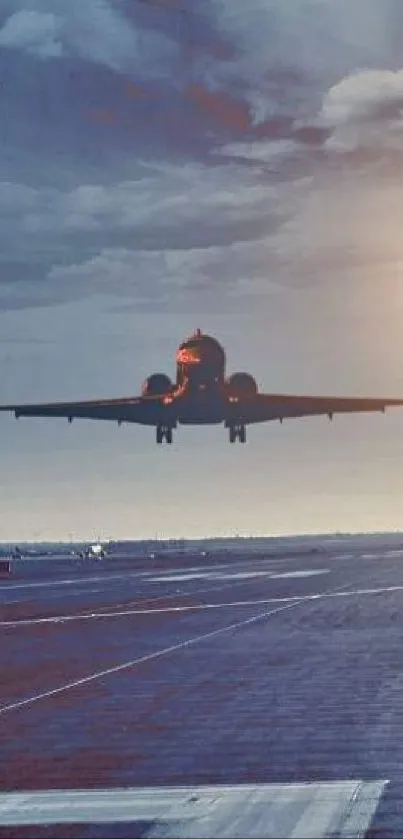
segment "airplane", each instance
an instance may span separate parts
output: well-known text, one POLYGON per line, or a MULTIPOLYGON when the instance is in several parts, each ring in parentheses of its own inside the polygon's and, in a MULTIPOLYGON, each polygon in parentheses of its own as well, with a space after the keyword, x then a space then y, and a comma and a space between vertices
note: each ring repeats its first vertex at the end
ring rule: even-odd
POLYGON ((156 444, 172 443, 174 430, 178 425, 196 425, 223 424, 229 433, 229 443, 246 443, 246 426, 254 423, 317 415, 327 415, 331 420, 336 413, 382 411, 391 406, 403 406, 403 399, 317 396, 266 393, 260 392, 254 376, 245 372, 236 372, 226 378, 226 356, 222 345, 214 338, 197 330, 181 344, 176 353, 176 382, 172 381, 165 373, 154 373, 146 378, 139 396, 86 401, 12 405, 0 405, 0 411, 14 412, 16 418, 25 416, 46 417, 66 417, 70 423, 76 418, 116 421, 119 426, 123 423, 134 423, 156 427, 156 444))

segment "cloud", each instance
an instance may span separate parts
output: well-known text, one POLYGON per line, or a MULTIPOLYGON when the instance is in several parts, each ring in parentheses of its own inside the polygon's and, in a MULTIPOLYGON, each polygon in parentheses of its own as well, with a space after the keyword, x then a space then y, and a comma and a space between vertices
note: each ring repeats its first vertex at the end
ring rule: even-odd
POLYGON ((403 70, 396 71, 376 70, 368 70, 355 73, 344 78, 336 84, 325 94, 319 118, 328 126, 335 126, 358 121, 369 121, 382 119, 401 118, 403 109, 403 70))
POLYGON ((284 113, 300 119, 313 115, 324 87, 330 87, 341 78, 361 67, 385 69, 397 54, 396 31, 403 31, 403 17, 395 0, 356 0, 352 7, 348 0, 295 0, 290 5, 276 0, 251 0, 246 4, 240 0, 206 0, 201 11, 198 3, 137 2, 130 4, 113 0, 7 0, 8 15, 0 32, 0 44, 49 58, 66 57, 94 63, 132 77, 134 84, 139 78, 158 81, 165 90, 183 90, 198 108, 218 123, 223 122, 229 129, 248 130, 284 113), (176 9, 183 6, 188 10, 185 16, 176 9))
MULTIPOLYGON (((142 142, 164 154, 191 153, 201 154, 220 143, 225 145, 242 140, 291 140, 318 147, 326 138, 327 117, 313 123, 327 86, 329 100, 323 102, 324 113, 332 106, 332 90, 359 65, 381 67, 394 30, 390 25, 391 0, 386 0, 381 10, 373 0, 356 0, 354 10, 343 0, 294 0, 291 6, 272 0, 250 0, 247 7, 238 0, 207 0, 201 11, 197 3, 187 3, 188 15, 181 15, 169 4, 132 3, 104 0, 7 0, 8 13, 0 33, 1 45, 44 58, 62 58, 55 81, 43 77, 34 98, 42 87, 56 117, 47 129, 54 145, 63 142, 61 135, 56 139, 57 120, 63 119, 56 106, 57 90, 65 94, 65 145, 79 143, 79 137, 85 134, 93 156, 96 150, 125 144, 127 152, 132 137, 134 152, 142 142), (62 76, 77 58, 88 65, 80 65, 81 88, 62 76), (73 124, 87 97, 86 124, 73 133, 73 124), (96 68, 114 71, 109 75, 96 77, 96 68), (121 78, 122 86, 121 95, 116 80, 121 78)), ((46 124, 46 114, 38 97, 35 110, 46 124)), ((42 143, 46 143, 47 131, 36 127, 42 143)), ((17 100, 25 94, 17 84, 13 92, 17 100)), ((15 131, 24 131, 22 110, 15 131)), ((16 67, 14 79, 18 82, 22 68, 16 67)))
MULTIPOLYGON (((244 243, 258 242, 274 233, 289 211, 290 200, 295 203, 294 193, 281 192, 266 180, 264 174, 233 163, 212 167, 205 164, 188 163, 184 165, 163 164, 143 167, 136 180, 108 184, 83 184, 68 190, 53 188, 33 188, 22 184, 0 183, 0 284, 4 287, 0 300, 4 307, 11 306, 13 282, 15 287, 15 305, 31 305, 36 287, 38 304, 42 305, 47 286, 50 300, 79 298, 91 293, 131 293, 145 299, 153 299, 188 287, 220 285, 223 290, 231 288, 236 274, 232 248, 244 243)), ((238 252, 237 261, 243 259, 243 280, 247 276, 246 255, 252 271, 254 247, 238 252)))
MULTIPOLYGON (((309 128, 314 141, 326 140, 324 119, 320 125, 312 122, 320 107, 325 90, 331 90, 344 78, 356 73, 361 68, 373 71, 386 71, 400 61, 400 47, 403 30, 403 6, 395 0, 356 0, 352 5, 350 0, 295 0, 291 3, 282 3, 278 0, 251 0, 246 4, 240 0, 212 0, 207 6, 211 28, 211 38, 225 39, 230 48, 224 60, 205 52, 195 57, 192 70, 200 85, 212 95, 231 94, 237 98, 240 107, 247 105, 249 117, 248 131, 258 131, 264 124, 268 123, 268 137, 271 122, 289 118, 289 131, 283 135, 286 139, 293 135, 292 121, 305 121, 306 137, 309 128)), ((326 108, 334 105, 326 101, 326 108)))
POLYGON ((215 226, 217 230, 227 229, 230 235, 232 225, 244 224, 248 231, 247 238, 253 238, 252 223, 258 224, 263 212, 267 214, 279 214, 275 204, 276 190, 257 173, 250 172, 234 164, 213 168, 206 165, 189 163, 180 167, 169 164, 144 168, 145 176, 136 180, 117 183, 106 186, 102 184, 82 184, 67 192, 57 188, 35 189, 18 184, 0 183, 0 217, 3 221, 3 234, 7 235, 8 219, 15 219, 15 231, 27 236, 60 236, 72 234, 97 233, 112 238, 118 231, 130 231, 134 241, 148 232, 150 241, 159 235, 164 238, 164 244, 169 247, 169 232, 176 239, 178 235, 183 237, 186 247, 186 234, 196 239, 201 236, 200 225, 215 226))
POLYGON ((144 29, 140 31, 130 24, 124 14, 124 3, 117 4, 109 0, 45 0, 37 0, 34 4, 29 0, 15 0, 13 5, 17 9, 7 17, 0 32, 0 46, 21 50, 45 58, 73 57, 106 66, 117 72, 138 72, 142 77, 161 78, 169 71, 171 61, 175 58, 176 50, 174 42, 162 32, 144 29))
POLYGON ((219 155, 237 158, 246 161, 253 161, 276 164, 282 163, 289 157, 301 152, 300 145, 288 139, 282 140, 257 140, 249 142, 234 142, 221 146, 218 150, 219 155))
POLYGON ((359 66, 370 66, 387 55, 389 36, 388 0, 381 4, 371 0, 357 0, 353 5, 343 0, 312 0, 295 0, 290 4, 272 0, 251 0, 246 4, 240 0, 212 0, 217 29, 235 44, 237 49, 235 57, 231 61, 210 63, 206 69, 206 76, 213 85, 219 83, 238 85, 250 104, 255 125, 272 117, 274 113, 291 112, 298 118, 312 113, 322 88, 359 66))
POLYGON ((359 150, 376 153, 388 151, 393 152, 403 152, 403 71, 365 70, 344 77, 325 94, 318 118, 318 122, 330 129, 330 135, 326 141, 325 146, 329 151, 350 153, 359 150))
POLYGON ((106 294, 115 297, 126 297, 137 303, 150 302, 157 306, 169 302, 174 310, 180 299, 190 300, 194 295, 213 296, 217 302, 230 296, 238 297, 257 293, 265 295, 281 292, 285 290, 268 276, 267 265, 271 242, 267 239, 251 243, 237 243, 233 245, 186 250, 154 251, 130 250, 122 248, 105 248, 95 257, 78 264, 52 267, 47 280, 54 286, 59 284, 63 287, 86 289, 87 294, 106 294))
POLYGON ((63 52, 60 36, 62 20, 53 13, 38 12, 26 9, 15 13, 8 18, 0 32, 0 46, 24 50, 44 58, 51 58, 60 57, 63 52))
POLYGON ((169 305, 169 296, 210 295, 217 286, 224 295, 264 294, 318 281, 326 283, 345 267, 366 265, 371 257, 380 266, 390 251, 398 258, 397 229, 392 221, 393 237, 385 233, 380 213, 388 214, 388 190, 373 162, 401 149, 402 72, 385 66, 392 35, 392 1, 357 0, 354 9, 345 0, 296 0, 291 5, 272 0, 207 0, 201 13, 197 2, 187 4, 192 14, 180 17, 171 10, 108 0, 8 0, 0 34, 1 56, 10 104, 9 139, 1 154, 12 172, 0 186, 0 277, 3 305, 32 305, 35 299, 72 299, 92 293, 124 294, 169 305), (43 165, 38 166, 33 151, 47 144, 43 165), (345 157, 352 154, 348 176, 344 175, 345 157), (360 183, 363 169, 371 184, 360 183))

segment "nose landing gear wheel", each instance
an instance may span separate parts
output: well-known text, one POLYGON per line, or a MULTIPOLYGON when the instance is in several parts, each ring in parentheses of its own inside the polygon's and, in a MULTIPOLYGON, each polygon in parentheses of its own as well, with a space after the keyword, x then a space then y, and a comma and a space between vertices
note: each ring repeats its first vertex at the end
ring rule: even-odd
POLYGON ((237 439, 241 443, 246 443, 246 429, 245 425, 241 424, 237 424, 229 426, 229 443, 235 443, 237 439))
POLYGON ((156 444, 162 444, 165 439, 167 444, 172 444, 173 437, 172 430, 172 426, 161 425, 157 425, 156 430, 156 444))

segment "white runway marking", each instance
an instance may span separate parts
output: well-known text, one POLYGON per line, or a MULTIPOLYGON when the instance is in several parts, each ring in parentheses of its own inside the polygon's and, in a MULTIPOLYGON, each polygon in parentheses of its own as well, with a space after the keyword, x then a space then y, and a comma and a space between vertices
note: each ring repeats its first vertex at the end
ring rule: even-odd
POLYGON ((0 715, 15 710, 74 688, 131 668, 143 663, 159 658, 201 642, 244 627, 269 617, 275 614, 295 607, 303 603, 306 598, 300 598, 298 600, 268 611, 266 610, 252 617, 194 637, 170 646, 95 673, 58 687, 12 703, 8 705, 0 707, 0 715))
POLYGON ((191 573, 178 576, 163 576, 150 578, 150 582, 164 582, 185 581, 198 579, 215 580, 227 580, 232 581, 254 579, 259 577, 272 578, 293 578, 313 576, 331 572, 329 568, 322 569, 309 569, 284 572, 280 572, 253 570, 225 574, 212 571, 202 574, 191 573))
MULTIPOLYGON (((227 582, 224 586, 210 586, 207 588, 198 588, 191 592, 187 591, 180 592, 180 589, 176 589, 174 593, 166 594, 157 594, 149 595, 142 590, 141 595, 149 600, 168 600, 181 594, 181 597, 190 597, 204 592, 219 591, 224 588, 228 588, 231 583, 227 582)), ((104 585, 102 587, 79 589, 79 591, 62 591, 58 593, 53 592, 46 594, 46 600, 57 600, 61 598, 72 597, 86 597, 90 594, 98 594, 103 591, 106 594, 111 594, 110 589, 104 585)), ((12 600, 8 599, 0 602, 0 606, 7 606, 12 603, 18 603, 22 605, 32 602, 18 598, 12 600)), ((114 589, 113 594, 116 596, 119 592, 114 589)))
MULTIPOLYGON (((221 591, 229 587, 234 588, 243 581, 234 581, 228 580, 225 584, 199 588, 189 591, 181 591, 177 589, 172 593, 162 594, 149 596, 145 591, 141 592, 141 596, 150 601, 157 603, 162 600, 170 600, 179 596, 183 598, 189 598, 201 594, 221 591)), ((67 593, 68 597, 81 596, 86 596, 95 592, 98 593, 106 590, 104 588, 88 589, 84 591, 74 592, 70 590, 59 594, 48 594, 46 599, 58 599, 61 597, 65 598, 67 593)), ((0 603, 0 608, 12 604, 18 604, 23 606, 31 601, 16 599, 8 599, 0 603)), ((113 604, 114 610, 129 606, 131 602, 126 599, 125 603, 119 604, 113 604)), ((100 608, 107 608, 106 604, 102 605, 100 603, 100 608)), ((5 623, 0 621, 0 626, 5 623)), ((119 592, 114 592, 115 596, 119 592)))
MULTIPOLYGON (((78 566, 74 570, 75 576, 67 578, 26 582, 20 582, 12 583, 8 581, 0 585, 0 592, 13 590, 30 589, 47 587, 78 585, 85 585, 92 582, 103 582, 107 587, 108 581, 118 581, 133 578, 144 578, 148 581, 163 582, 165 578, 157 572, 149 570, 139 570, 135 571, 128 569, 119 573, 111 574, 106 569, 102 575, 80 576, 84 566, 78 566)), ((186 575, 190 570, 187 568, 179 568, 175 569, 168 569, 171 576, 170 581, 174 582, 179 579, 178 574, 186 575)), ((192 572, 202 572, 202 577, 212 573, 212 566, 205 566, 193 570, 192 572)), ((240 564, 235 562, 232 566, 220 565, 214 566, 214 570, 218 571, 225 568, 236 567, 240 564)), ((186 578, 189 579, 194 579, 194 575, 186 578)))
POLYGON ((320 839, 325 836, 341 839, 362 839, 370 826, 377 807, 388 781, 347 780, 315 783, 210 785, 179 787, 143 787, 89 790, 55 790, 36 792, 0 793, 0 826, 112 823, 149 822, 149 828, 144 835, 154 839, 161 837, 181 839, 214 839, 218 837, 240 836, 270 839, 281 836, 285 839, 320 839))
POLYGON ((85 577, 77 576, 79 573, 79 569, 76 569, 76 577, 53 580, 45 580, 32 582, 16 583, 6 583, 0 587, 0 591, 16 590, 47 587, 77 585, 85 585, 92 582, 102 582, 106 584, 112 580, 121 580, 133 577, 147 576, 149 572, 135 572, 129 571, 119 574, 109 574, 106 572, 101 576, 95 576, 85 577))
POLYGON ((275 573, 270 574, 270 578, 271 577, 275 579, 297 578, 301 578, 329 573, 330 573, 330 569, 325 568, 319 569, 305 570, 275 573))
POLYGON ((196 580, 204 580, 212 578, 212 573, 207 573, 196 572, 194 573, 189 573, 177 575, 178 574, 167 576, 153 576, 148 579, 148 582, 169 582, 167 583, 182 582, 196 580))
MULTIPOLYGON (((73 586, 85 586, 89 583, 101 582, 107 587, 110 581, 121 581, 134 578, 142 578, 149 582, 174 582, 208 578, 219 579, 234 579, 239 576, 239 572, 224 574, 219 572, 228 566, 209 567, 194 569, 191 572, 187 569, 170 569, 168 574, 166 570, 160 574, 154 571, 127 571, 117 574, 112 574, 105 571, 103 575, 80 576, 80 568, 76 569, 74 577, 58 579, 15 583, 7 582, 0 585, 0 592, 6 592, 16 590, 73 586)), ((269 571, 245 571, 246 576, 255 575, 268 575, 269 571)))
MULTIPOLYGON (((78 597, 86 597, 95 593, 105 592, 105 586, 100 587, 98 586, 95 588, 88 588, 76 590, 71 590, 58 592, 46 592, 46 601, 52 600, 63 599, 78 597)), ((19 604, 23 606, 28 604, 33 601, 17 598, 2 600, 0 603, 0 607, 12 604, 19 604)))
MULTIPOLYGON (((243 573, 247 576, 266 576, 270 571, 253 570, 231 574, 231 568, 244 566, 248 563, 243 560, 233 563, 213 566, 199 566, 189 571, 189 568, 171 568, 161 573, 149 570, 133 571, 128 569, 119 573, 110 573, 106 569, 101 575, 79 576, 83 570, 82 565, 74 569, 75 576, 67 578, 26 582, 12 582, 0 583, 0 592, 48 587, 67 586, 76 585, 81 586, 93 582, 103 582, 107 587, 108 581, 116 581, 134 578, 144 578, 151 582, 174 582, 182 576, 183 581, 212 575, 216 578, 220 571, 228 570, 228 575, 221 575, 225 579, 239 578, 243 573)), ((377 554, 363 554, 357 553, 333 555, 331 560, 370 559, 392 558, 403 554, 403 549, 397 549, 377 554)), ((255 559, 252 555, 250 561, 268 565, 282 565, 301 560, 301 556, 296 555, 289 557, 276 557, 264 559, 255 559)))
POLYGON ((269 571, 259 571, 249 570, 251 571, 226 573, 211 571, 203 573, 190 573, 178 575, 162 576, 154 576, 150 578, 149 582, 174 582, 196 580, 202 579, 211 581, 215 580, 219 581, 224 580, 234 581, 239 580, 252 579, 258 577, 271 577, 273 574, 269 571))
POLYGON ((298 595, 260 599, 223 602, 212 604, 205 603, 180 606, 173 606, 142 609, 122 609, 106 612, 99 612, 83 613, 36 618, 29 618, 16 620, 0 621, 0 627, 16 627, 50 623, 65 623, 73 621, 113 618, 128 616, 161 614, 175 612, 200 611, 216 609, 226 609, 264 605, 276 603, 297 604, 301 602, 319 600, 327 598, 345 597, 382 594, 403 591, 403 585, 369 589, 356 589, 348 591, 338 590, 302 596, 298 595))

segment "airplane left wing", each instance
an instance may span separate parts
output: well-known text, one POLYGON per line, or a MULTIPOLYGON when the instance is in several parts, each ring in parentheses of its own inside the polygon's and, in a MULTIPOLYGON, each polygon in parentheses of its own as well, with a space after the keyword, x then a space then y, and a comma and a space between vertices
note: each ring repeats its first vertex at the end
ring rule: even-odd
POLYGON ((337 413, 374 412, 384 412, 387 407, 403 407, 403 399, 348 397, 330 397, 278 394, 271 394, 259 393, 250 397, 242 397, 236 402, 231 405, 231 411, 235 415, 242 415, 242 421, 246 423, 253 423, 290 418, 319 415, 328 415, 330 419, 337 413))
POLYGON ((14 405, 0 405, 0 411, 14 412, 16 418, 23 417, 64 417, 71 421, 76 418, 100 420, 108 420, 117 422, 134 423, 153 425, 160 421, 166 414, 167 409, 163 402, 163 398, 159 396, 141 396, 133 397, 73 402, 64 402, 14 405))

